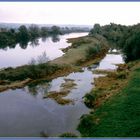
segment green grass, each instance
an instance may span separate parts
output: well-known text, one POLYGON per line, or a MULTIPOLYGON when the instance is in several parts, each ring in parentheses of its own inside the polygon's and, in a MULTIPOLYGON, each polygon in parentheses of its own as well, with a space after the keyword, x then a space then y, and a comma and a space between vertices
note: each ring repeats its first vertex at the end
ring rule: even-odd
POLYGON ((86 53, 86 57, 87 59, 91 59, 92 58, 98 54, 100 54, 98 53, 102 51, 100 50, 102 49, 100 45, 101 44, 95 44, 94 47, 91 46, 87 48, 86 53))
POLYGON ((81 118, 81 122, 78 127, 78 130, 81 132, 82 136, 91 137, 139 137, 140 135, 140 68, 136 68, 131 74, 132 74, 127 86, 119 93, 114 96, 113 97, 98 108, 92 113, 88 115, 86 115, 81 118))
MULTIPOLYGON (((83 37, 85 38, 80 39, 82 38, 71 39, 68 41, 73 43, 71 47, 69 48, 68 49, 64 55, 63 56, 56 59, 51 62, 53 64, 59 64, 57 65, 61 64, 76 65, 78 65, 76 64, 80 61, 83 61, 87 59, 86 56, 87 58, 87 51, 90 47, 92 50, 92 47, 95 51, 94 47, 95 48, 97 44, 101 44, 100 43, 97 39, 88 37, 83 37)), ((104 42, 100 45, 105 46, 104 44, 104 42)))
POLYGON ((86 58, 86 51, 88 47, 89 49, 89 45, 90 46, 94 47, 94 43, 90 44, 91 45, 87 44, 83 44, 79 46, 81 47, 76 48, 72 48, 68 50, 68 52, 61 57, 56 59, 57 60, 52 61, 52 63, 59 64, 71 64, 69 65, 74 64, 78 63, 76 62, 80 60, 85 60, 86 58))

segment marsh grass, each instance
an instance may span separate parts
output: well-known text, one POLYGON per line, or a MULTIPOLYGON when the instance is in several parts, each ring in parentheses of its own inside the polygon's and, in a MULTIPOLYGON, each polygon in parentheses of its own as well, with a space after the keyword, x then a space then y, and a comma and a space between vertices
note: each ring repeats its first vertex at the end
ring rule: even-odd
POLYGON ((45 96, 42 98, 50 98, 54 100, 59 104, 64 105, 72 103, 72 100, 68 99, 63 99, 63 97, 67 96, 69 93, 69 91, 62 91, 58 92, 54 91, 55 92, 50 92, 45 96))
POLYGON ((48 93, 45 94, 43 98, 50 98, 54 100, 59 104, 64 105, 72 103, 74 103, 72 99, 62 98, 65 97, 69 94, 71 90, 75 88, 76 84, 75 85, 74 80, 70 79, 64 79, 65 81, 65 83, 62 83, 60 87, 61 87, 61 90, 59 91, 52 91, 48 93))

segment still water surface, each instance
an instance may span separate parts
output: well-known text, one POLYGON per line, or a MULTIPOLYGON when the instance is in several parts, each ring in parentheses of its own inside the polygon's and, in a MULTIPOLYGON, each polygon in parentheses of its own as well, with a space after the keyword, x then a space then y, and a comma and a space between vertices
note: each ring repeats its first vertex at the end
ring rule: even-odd
POLYGON ((71 45, 71 43, 68 43, 67 40, 68 38, 72 38, 84 36, 88 35, 88 33, 87 32, 83 33, 72 33, 58 36, 57 40, 53 40, 53 38, 49 37, 44 40, 42 39, 36 40, 36 42, 32 43, 30 41, 26 47, 23 47, 18 44, 14 47, 16 48, 11 48, 7 47, 6 49, 0 49, 0 69, 6 67, 14 67, 23 65, 28 64, 31 60, 32 58, 36 59, 45 52, 50 61, 51 60, 52 60, 63 55, 64 54, 61 50, 61 48, 65 48, 71 45))

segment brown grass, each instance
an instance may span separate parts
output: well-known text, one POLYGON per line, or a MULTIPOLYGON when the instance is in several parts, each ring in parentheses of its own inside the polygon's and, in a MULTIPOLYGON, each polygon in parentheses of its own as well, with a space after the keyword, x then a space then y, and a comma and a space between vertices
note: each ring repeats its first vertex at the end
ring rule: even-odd
POLYGON ((93 70, 92 73, 95 74, 106 74, 113 73, 115 71, 102 70, 95 69, 97 70, 93 70))
POLYGON ((63 99, 63 97, 67 96, 69 93, 68 89, 67 91, 59 91, 61 92, 54 91, 50 92, 45 96, 43 97, 46 98, 50 98, 54 100, 59 104, 64 105, 69 104, 73 102, 73 100, 67 99, 63 99))
POLYGON ((54 100, 59 104, 64 105, 68 104, 73 103, 73 100, 69 99, 64 98, 66 99, 63 98, 64 96, 65 98, 76 85, 74 82, 74 80, 70 79, 65 79, 65 83, 62 83, 60 87, 61 87, 61 90, 59 91, 52 91, 48 93, 45 95, 44 94, 44 98, 50 98, 54 100))
POLYGON ((8 89, 22 88, 23 87, 28 83, 32 81, 33 80, 29 78, 23 81, 19 81, 13 82, 9 84, 9 83, 5 85, 0 85, 0 92, 4 91, 8 89))
POLYGON ((96 109, 97 108, 105 102, 111 98, 115 96, 113 95, 119 94, 122 89, 127 85, 130 78, 130 76, 129 76, 131 72, 132 71, 138 67, 140 67, 140 65, 139 61, 136 61, 125 64, 120 64, 118 65, 118 69, 115 71, 105 71, 99 70, 95 71, 95 73, 104 74, 106 74, 106 76, 97 78, 94 79, 94 87, 91 92, 85 95, 84 101, 85 103, 88 107, 96 109))
POLYGON ((62 83, 61 86, 65 92, 65 90, 70 90, 74 88, 76 88, 74 87, 78 84, 74 83, 74 80, 70 79, 64 79, 65 81, 65 83, 62 83))
POLYGON ((106 76, 108 77, 101 77, 97 79, 95 79, 95 83, 96 91, 97 89, 100 93, 98 94, 97 92, 96 100, 95 102, 96 106, 100 104, 102 103, 100 102, 102 102, 110 97, 116 93, 118 93, 124 86, 127 82, 126 80, 119 79, 119 80, 115 78, 113 78, 106 76))
MULTIPOLYGON (((120 92, 123 87, 127 85, 128 81, 128 76, 130 71, 127 69, 121 69, 123 70, 119 70, 119 72, 115 71, 110 71, 112 72, 107 71, 103 71, 103 74, 107 73, 107 76, 96 78, 94 80, 94 86, 95 86, 91 92, 90 94, 94 96, 95 98, 95 100, 93 101, 91 101, 91 103, 94 107, 95 108, 101 105, 102 104, 111 97, 120 92)), ((126 64, 124 64, 124 67, 126 67, 126 64)), ((100 72, 102 71, 98 71, 96 72, 100 72)), ((120 66, 123 67, 123 65, 120 66)))

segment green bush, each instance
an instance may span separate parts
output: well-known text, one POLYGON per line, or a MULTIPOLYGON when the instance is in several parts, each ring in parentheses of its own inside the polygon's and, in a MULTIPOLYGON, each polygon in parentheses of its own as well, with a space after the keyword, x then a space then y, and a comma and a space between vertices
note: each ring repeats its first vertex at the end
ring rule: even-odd
POLYGON ((76 48, 82 44, 86 44, 92 42, 90 40, 82 38, 78 39, 77 41, 73 42, 72 41, 72 45, 75 49, 76 48))
POLYGON ((87 93, 84 97, 84 102, 86 106, 90 108, 94 107, 95 95, 91 93, 87 93))
POLYGON ((64 65, 60 66, 59 66, 55 64, 52 65, 48 63, 44 63, 40 64, 36 64, 38 65, 33 64, 20 67, 13 69, 15 68, 11 69, 7 69, 2 71, 0 71, 0 80, 7 80, 12 81, 21 80, 25 80, 27 78, 35 79, 42 78, 42 77, 50 75, 54 73, 58 70, 62 70, 68 68, 68 67, 64 65))
POLYGON ((79 133, 88 134, 93 132, 92 128, 93 129, 95 125, 95 124, 93 120, 93 116, 89 114, 90 115, 84 115, 79 119, 81 120, 79 126, 78 124, 78 128, 77 129, 81 132, 79 133))
POLYGON ((87 50, 86 51, 86 58, 88 59, 92 58, 98 54, 101 50, 101 46, 98 44, 94 45, 96 46, 89 46, 87 50))

